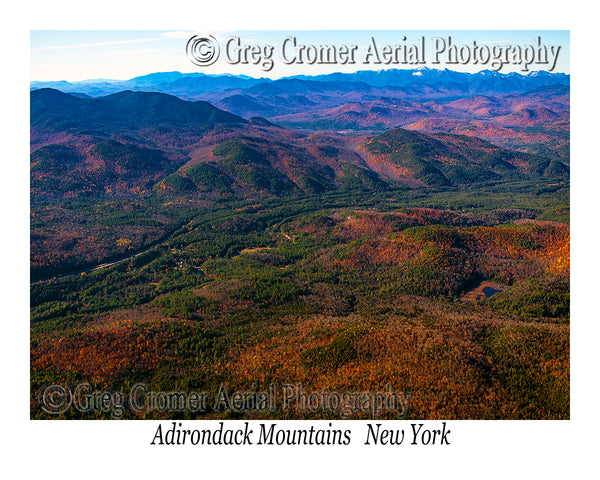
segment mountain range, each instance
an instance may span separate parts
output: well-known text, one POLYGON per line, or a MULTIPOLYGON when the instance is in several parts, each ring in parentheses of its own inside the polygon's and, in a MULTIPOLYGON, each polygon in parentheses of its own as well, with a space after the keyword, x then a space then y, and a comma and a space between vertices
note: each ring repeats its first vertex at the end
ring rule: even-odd
MULTIPOLYGON (((31 92, 31 189, 33 201, 37 201, 77 196, 135 194, 150 192, 198 195, 281 196, 298 193, 316 194, 339 189, 381 190, 395 185, 415 187, 438 186, 458 186, 491 181, 537 177, 566 177, 569 168, 558 159, 508 150, 472 136, 437 133, 428 134, 395 128, 378 135, 349 135, 284 128, 259 117, 247 119, 222 110, 204 101, 188 101, 162 93, 126 91, 95 98, 74 96, 52 89, 40 89, 31 92)), ((452 108, 500 109, 490 98, 481 97, 457 104, 452 108)))
POLYGON ((568 162, 569 152, 570 76, 562 73, 535 72, 525 75, 515 73, 505 74, 488 71, 469 73, 424 68, 415 70, 360 71, 355 73, 289 77, 275 80, 242 76, 170 72, 155 73, 124 81, 110 80, 94 80, 79 82, 31 82, 31 90, 53 88, 80 98, 104 98, 123 91, 165 93, 192 102, 203 101, 247 120, 261 116, 280 126, 355 134, 382 133, 391 128, 404 128, 429 133, 453 133, 477 136, 504 147, 528 153, 556 156, 568 162))
POLYGON ((561 73, 533 72, 527 75, 512 73, 504 74, 487 70, 476 73, 421 68, 419 69, 394 69, 375 71, 368 70, 351 73, 336 73, 313 76, 301 75, 274 80, 267 78, 254 78, 243 75, 208 75, 201 73, 159 72, 137 77, 127 80, 87 80, 78 82, 56 81, 32 81, 29 89, 54 88, 65 92, 84 94, 90 96, 101 96, 125 90, 154 91, 173 94, 187 99, 198 99, 197 96, 237 89, 247 89, 256 85, 282 87, 286 90, 293 84, 296 89, 327 88, 325 84, 332 84, 334 90, 339 90, 345 84, 347 88, 358 89, 389 89, 399 91, 408 96, 429 92, 445 95, 452 92, 468 95, 488 93, 504 93, 530 90, 543 86, 558 83, 569 86, 571 76, 561 73))

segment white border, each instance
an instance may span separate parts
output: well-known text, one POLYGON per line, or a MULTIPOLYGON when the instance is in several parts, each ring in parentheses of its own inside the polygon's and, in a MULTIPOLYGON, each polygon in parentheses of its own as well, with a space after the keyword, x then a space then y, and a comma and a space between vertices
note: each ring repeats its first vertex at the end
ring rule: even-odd
POLYGON ((592 272, 598 267, 596 194, 598 190, 598 41, 594 15, 582 2, 558 2, 528 3, 512 0, 497 2, 414 2, 348 1, 326 5, 323 1, 281 2, 127 2, 111 0, 100 3, 60 1, 22 3, 16 14, 5 12, 2 34, 3 53, 2 96, 5 106, 1 115, 3 152, 2 218, 3 222, 2 249, 5 268, 2 273, 3 317, 2 380, 3 438, 4 469, 43 478, 106 477, 170 478, 188 474, 197 477, 209 475, 278 478, 336 477, 341 478, 373 478, 379 475, 466 478, 587 478, 599 471, 594 461, 598 443, 596 404, 598 385, 596 342, 599 337, 592 272), (29 422, 29 325, 28 300, 29 214, 28 129, 29 29, 139 29, 409 29, 571 29, 572 121, 572 319, 571 420, 560 422, 451 422, 453 446, 442 448, 363 448, 358 441, 349 447, 267 448, 158 448, 149 446, 156 422, 29 422))

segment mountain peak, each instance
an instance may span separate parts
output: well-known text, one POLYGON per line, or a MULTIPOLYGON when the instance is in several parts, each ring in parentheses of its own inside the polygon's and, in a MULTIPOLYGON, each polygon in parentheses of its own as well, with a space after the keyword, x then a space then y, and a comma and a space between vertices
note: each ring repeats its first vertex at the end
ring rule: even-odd
POLYGON ((58 128, 80 131, 104 129, 108 132, 116 134, 123 131, 136 132, 141 129, 164 130, 175 128, 201 132, 220 126, 247 124, 247 120, 230 113, 223 111, 204 101, 190 102, 168 94, 156 92, 125 91, 97 98, 80 98, 52 89, 42 89, 31 92, 31 126, 39 129, 52 131, 58 128))

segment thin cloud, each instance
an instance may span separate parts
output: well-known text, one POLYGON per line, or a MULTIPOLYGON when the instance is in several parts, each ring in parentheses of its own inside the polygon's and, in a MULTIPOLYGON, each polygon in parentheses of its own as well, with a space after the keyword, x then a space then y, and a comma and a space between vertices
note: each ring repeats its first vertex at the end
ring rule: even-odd
POLYGON ((114 41, 102 42, 80 44, 70 45, 50 46, 38 47, 31 50, 33 51, 41 51, 54 50, 69 49, 86 48, 104 46, 113 46, 129 44, 150 42, 160 40, 157 38, 147 38, 143 39, 121 40, 114 41))

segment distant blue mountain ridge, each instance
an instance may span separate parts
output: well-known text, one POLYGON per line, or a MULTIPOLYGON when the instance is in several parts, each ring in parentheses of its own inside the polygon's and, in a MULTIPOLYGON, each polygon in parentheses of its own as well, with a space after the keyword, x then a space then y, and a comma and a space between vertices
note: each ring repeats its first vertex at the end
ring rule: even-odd
POLYGON ((73 82, 64 81, 30 81, 30 89, 51 88, 67 93, 83 94, 94 97, 102 96, 126 90, 139 91, 151 91, 171 94, 187 100, 211 100, 211 96, 217 95, 219 99, 228 93, 234 94, 246 93, 250 88, 254 91, 282 91, 303 94, 307 91, 339 92, 358 91, 366 93, 370 91, 374 94, 392 93, 396 96, 414 97, 429 96, 459 96, 481 94, 519 93, 550 85, 570 86, 570 75, 562 73, 534 72, 524 75, 514 72, 505 74, 487 70, 476 73, 421 68, 417 69, 394 69, 375 71, 369 70, 350 73, 336 73, 312 76, 300 75, 273 80, 266 78, 255 78, 243 75, 209 75, 202 73, 158 72, 125 80, 108 80, 102 79, 73 82))

